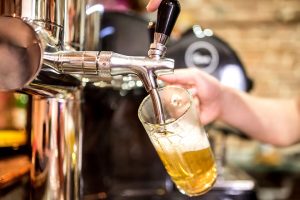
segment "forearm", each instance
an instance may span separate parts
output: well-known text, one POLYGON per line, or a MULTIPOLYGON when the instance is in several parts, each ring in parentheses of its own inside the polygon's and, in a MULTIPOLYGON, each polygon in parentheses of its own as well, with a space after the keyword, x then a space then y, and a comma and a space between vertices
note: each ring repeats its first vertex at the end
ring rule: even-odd
POLYGON ((298 100, 294 99, 293 100, 287 99, 276 100, 272 99, 254 97, 227 87, 223 88, 221 104, 222 103, 219 119, 232 126, 240 130, 251 137, 274 145, 285 146, 294 143, 300 139, 300 121, 298 100))

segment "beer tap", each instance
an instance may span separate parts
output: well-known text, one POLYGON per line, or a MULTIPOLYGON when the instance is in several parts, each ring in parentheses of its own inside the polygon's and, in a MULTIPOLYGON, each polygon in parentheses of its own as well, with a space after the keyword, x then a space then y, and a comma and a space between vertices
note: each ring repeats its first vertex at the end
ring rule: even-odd
POLYGON ((8 53, 5 49, 9 49, 9 55, 3 58, 0 67, 0 75, 1 79, 0 90, 13 90, 20 89, 27 86, 33 81, 45 65, 60 73, 73 75, 77 77, 92 77, 94 81, 95 78, 100 80, 104 78, 119 75, 133 74, 138 76, 142 81, 147 92, 157 88, 157 76, 172 72, 174 65, 174 60, 164 57, 166 50, 165 45, 173 27, 180 10, 179 4, 177 0, 163 0, 158 10, 156 30, 155 30, 153 43, 150 46, 148 57, 129 56, 123 55, 108 51, 68 51, 58 50, 53 52, 53 50, 49 51, 46 47, 48 42, 45 38, 45 31, 40 31, 38 25, 27 22, 23 22, 22 19, 15 17, 0 17, 0 23, 1 27, 7 27, 0 32, 0 39, 3 41, 0 50, 8 53), (21 37, 18 33, 24 33, 21 37))
MULTIPOLYGON (((174 68, 174 59, 165 58, 166 49, 165 45, 177 18, 180 8, 177 0, 163 0, 158 10, 158 20, 152 43, 150 47, 148 56, 141 57, 121 55, 110 51, 76 51, 71 48, 66 48, 65 44, 73 44, 68 41, 68 27, 66 21, 71 19, 67 12, 71 10, 78 10, 80 14, 76 15, 76 19, 84 19, 84 1, 74 0, 64 0, 32 1, 21 0, 17 1, 4 1, 0 3, 0 53, 1 57, 0 66, 0 91, 21 91, 35 96, 33 103, 33 125, 36 129, 32 131, 33 150, 31 159, 33 164, 30 175, 32 190, 42 185, 44 195, 39 195, 49 199, 80 199, 81 185, 80 181, 82 161, 82 135, 81 110, 80 106, 82 98, 80 81, 84 78, 94 81, 101 81, 112 76, 133 74, 140 78, 144 85, 147 92, 151 94, 155 93, 158 87, 157 82, 157 76, 172 72, 174 68), (35 170, 35 162, 50 160, 44 169, 35 170), (57 79, 62 80, 67 75, 72 86, 59 84, 57 79), (81 9, 70 9, 66 5, 72 2, 81 9), (41 184, 47 181, 52 182, 46 185, 41 184), (52 77, 46 80, 42 77, 52 77), (44 141, 50 142, 46 146, 44 141), (55 79, 50 79, 56 75, 55 79)), ((75 42, 80 47, 84 41, 80 34, 75 42)), ((84 33, 84 30, 69 32, 84 33)), ((83 23, 75 23, 80 24, 80 28, 85 27, 83 23)), ((159 122, 164 121, 160 118, 159 122)))
POLYGON ((180 12, 180 5, 178 0, 163 0, 160 5, 158 9, 157 16, 156 28, 155 29, 153 41, 150 46, 150 48, 148 52, 148 56, 151 58, 156 58, 158 59, 164 57, 166 52, 166 44, 168 40, 176 22, 178 16, 180 12))
POLYGON ((155 74, 155 77, 162 74, 168 73, 173 70, 174 66, 174 60, 166 58, 160 59, 153 59, 148 57, 130 56, 123 55, 109 51, 73 51, 75 52, 70 52, 44 53, 43 60, 44 60, 44 64, 62 73, 70 74, 76 76, 85 77, 87 78, 92 77, 94 80, 96 76, 101 80, 112 76, 133 74, 139 77, 139 78, 143 83, 145 88, 148 92, 152 90, 154 83, 153 85, 154 80, 149 76, 149 72, 155 74))
MULTIPOLYGON (((180 5, 178 0, 163 0, 160 5, 158 9, 157 16, 157 20, 156 24, 150 22, 148 27, 151 35, 153 31, 155 24, 155 29, 153 37, 150 41, 152 42, 149 49, 148 54, 149 58, 153 60, 160 60, 164 58, 166 51, 166 44, 169 37, 176 22, 178 16, 180 12, 180 5)), ((147 77, 150 83, 150 89, 146 91, 148 91, 151 97, 152 101, 157 123, 164 124, 165 122, 162 105, 159 94, 157 90, 158 87, 157 82, 157 74, 153 71, 148 71, 147 77)))
POLYGON ((99 52, 95 51, 80 51, 70 52, 44 53, 44 64, 45 64, 63 73, 91 77, 96 76, 100 78, 106 78, 111 76, 133 74, 138 76, 143 83, 146 91, 150 93, 153 89, 157 89, 157 76, 171 72, 174 68, 174 60, 164 57, 166 52, 166 44, 169 37, 174 26, 180 11, 180 6, 178 0, 163 0, 158 8, 157 21, 153 41, 150 46, 148 53, 148 57, 127 56, 108 51, 103 51, 99 52))

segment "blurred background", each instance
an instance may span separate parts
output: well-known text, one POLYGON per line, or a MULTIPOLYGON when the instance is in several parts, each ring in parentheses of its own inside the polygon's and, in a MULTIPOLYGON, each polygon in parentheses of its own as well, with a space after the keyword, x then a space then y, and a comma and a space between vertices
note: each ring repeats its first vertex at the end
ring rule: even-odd
POLYGON ((251 93, 262 96, 271 97, 289 97, 299 95, 300 58, 298 49, 300 44, 300 2, 297 0, 255 0, 251 1, 233 0, 222 1, 220 0, 187 0, 182 3, 182 13, 178 23, 178 29, 183 30, 192 24, 199 24, 204 27, 209 27, 220 37, 227 41, 239 55, 242 60, 249 75, 256 84, 251 93))
POLYGON ((289 97, 299 95, 300 58, 298 49, 300 44, 300 2, 297 0, 255 0, 251 1, 235 0, 186 0, 181 3, 182 10, 176 25, 176 29, 179 34, 189 28, 194 24, 198 24, 205 28, 210 28, 220 37, 232 46, 241 58, 250 76, 256 84, 251 93, 268 97, 289 97))
MULTIPOLYGON (((240 0, 183 0, 181 4, 182 10, 172 36, 175 40, 188 30, 195 25, 199 25, 204 29, 209 29, 232 48, 240 59, 247 74, 252 81, 253 86, 249 92, 254 95, 266 97, 292 97, 300 95, 300 0, 254 0, 250 1, 240 0)), ((300 199, 297 189, 300 185, 300 145, 297 144, 286 148, 279 148, 253 140, 236 131, 226 127, 216 125, 212 130, 208 128, 208 132, 217 144, 223 146, 215 150, 222 154, 220 159, 223 166, 231 166, 228 175, 240 170, 248 174, 242 177, 246 177, 255 182, 258 199, 267 200, 293 200, 300 199)), ((8 93, 0 92, 0 136, 1 158, 14 154, 14 150, 21 150, 22 154, 28 154, 28 149, 22 147, 29 142, 25 132, 27 120, 28 96, 20 93, 8 93), (10 135, 4 130, 15 130, 15 136, 12 140, 10 135), (12 148, 7 150, 7 146, 12 148)), ((146 0, 132 0, 130 5, 120 3, 117 9, 121 11, 130 7, 136 14, 148 19, 154 18, 154 14, 145 13, 146 0)), ((28 160, 22 160, 21 165, 28 164, 28 160)), ((103 1, 109 7, 111 1, 103 1)), ((113 9, 117 8, 112 5, 113 9)))

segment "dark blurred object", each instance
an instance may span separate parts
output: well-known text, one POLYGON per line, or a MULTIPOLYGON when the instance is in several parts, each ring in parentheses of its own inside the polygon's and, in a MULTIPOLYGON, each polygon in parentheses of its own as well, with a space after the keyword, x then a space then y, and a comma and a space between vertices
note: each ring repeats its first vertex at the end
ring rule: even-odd
POLYGON ((168 48, 167 57, 174 58, 175 60, 175 66, 178 68, 198 68, 212 75, 218 79, 223 84, 244 91, 250 91, 253 86, 253 82, 248 76, 242 62, 235 51, 231 48, 229 44, 214 34, 212 30, 208 29, 202 29, 200 25, 195 25, 185 32, 179 40, 172 41, 168 48))
POLYGON ((101 47, 100 47, 102 51, 108 51, 108 50, 117 52, 122 54, 131 55, 135 55, 146 56, 149 48, 150 42, 148 34, 148 28, 147 30, 148 23, 146 20, 135 14, 130 12, 126 13, 120 12, 115 12, 104 12, 102 17, 101 24, 100 38, 101 43, 101 47))
POLYGON ((169 180, 159 159, 147 135, 142 126, 138 121, 137 112, 139 104, 146 95, 146 93, 143 88, 137 88, 132 90, 126 91, 110 87, 100 89, 92 85, 88 85, 85 89, 85 102, 84 106, 85 120, 85 131, 83 155, 83 168, 84 188, 85 194, 92 194, 101 191, 108 192, 108 196, 129 196, 140 195, 141 192, 147 195, 152 195, 158 193, 164 195, 167 189, 169 180))
POLYGON ((0 192, 0 199, 3 200, 26 200, 30 199, 29 191, 30 189, 28 182, 29 184, 29 176, 23 176, 22 178, 18 179, 17 183, 15 180, 13 184, 1 189, 0 192))
POLYGON ((255 193, 253 191, 249 191, 233 190, 235 189, 230 190, 226 190, 219 188, 215 188, 208 193, 202 196, 196 197, 187 197, 181 194, 177 193, 172 194, 169 198, 165 199, 166 200, 257 200, 255 193))

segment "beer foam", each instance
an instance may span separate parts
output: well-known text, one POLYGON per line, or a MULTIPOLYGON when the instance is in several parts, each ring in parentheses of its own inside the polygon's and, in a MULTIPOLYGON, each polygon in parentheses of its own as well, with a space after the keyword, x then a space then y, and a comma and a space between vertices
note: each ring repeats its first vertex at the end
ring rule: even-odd
POLYGON ((205 131, 197 126, 186 126, 182 132, 182 130, 178 133, 171 132, 167 132, 165 136, 163 133, 157 133, 156 135, 160 134, 160 136, 151 139, 153 144, 154 145, 156 149, 160 149, 162 151, 170 153, 175 152, 182 152, 195 151, 203 149, 210 147, 210 145, 206 134, 205 131))

